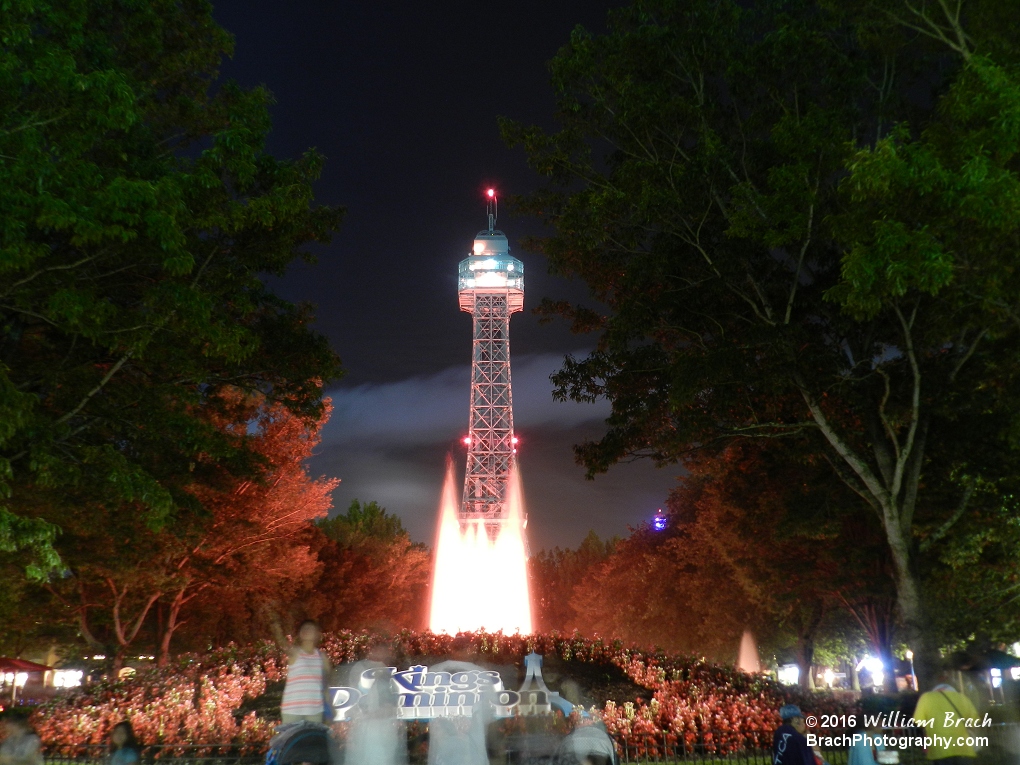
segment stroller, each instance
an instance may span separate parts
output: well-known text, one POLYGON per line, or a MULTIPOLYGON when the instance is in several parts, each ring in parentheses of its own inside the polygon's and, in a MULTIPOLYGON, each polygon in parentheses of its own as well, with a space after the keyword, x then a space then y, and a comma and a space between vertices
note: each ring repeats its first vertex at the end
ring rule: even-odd
POLYGON ((563 739, 555 755, 555 765, 618 765, 618 759, 614 743, 600 723, 579 727, 563 739))
POLYGON ((266 757, 266 765, 298 765, 302 763, 310 763, 314 765, 337 765, 340 761, 339 750, 328 726, 313 722, 304 721, 300 722, 283 724, 276 729, 276 735, 271 739, 266 757))

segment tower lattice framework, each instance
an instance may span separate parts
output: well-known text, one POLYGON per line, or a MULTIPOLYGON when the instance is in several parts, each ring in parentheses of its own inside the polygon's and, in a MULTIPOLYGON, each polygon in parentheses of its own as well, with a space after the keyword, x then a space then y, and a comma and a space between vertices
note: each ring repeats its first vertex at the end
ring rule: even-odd
POLYGON ((507 294, 480 294, 475 297, 473 309, 473 348, 469 440, 461 520, 483 520, 490 536, 498 535, 499 523, 504 519, 510 475, 515 455, 509 341, 509 323, 512 313, 521 310, 520 306, 512 305, 507 294))
POLYGON ((460 308, 473 316, 472 374, 466 473, 460 519, 462 531, 470 523, 484 523, 489 538, 495 540, 508 517, 507 507, 512 471, 515 466, 515 449, 510 366, 509 325, 511 315, 523 309, 524 285, 524 263, 511 256, 506 235, 495 228, 496 204, 494 192, 490 190, 489 227, 476 235, 471 252, 460 264, 458 289, 460 308))

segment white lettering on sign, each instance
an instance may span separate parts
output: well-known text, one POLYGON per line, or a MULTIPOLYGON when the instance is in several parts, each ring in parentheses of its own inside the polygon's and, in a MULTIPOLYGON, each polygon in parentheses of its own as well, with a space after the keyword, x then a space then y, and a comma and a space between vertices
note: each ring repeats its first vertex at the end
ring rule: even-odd
POLYGON ((430 672, 427 666, 416 665, 398 672, 396 667, 382 667, 365 670, 358 681, 358 687, 330 687, 334 720, 350 720, 361 701, 377 682, 388 680, 396 697, 396 715, 402 719, 431 719, 437 717, 470 716, 481 706, 491 707, 495 717, 508 717, 521 700, 520 694, 504 688, 500 674, 492 670, 473 670, 453 672, 430 672))

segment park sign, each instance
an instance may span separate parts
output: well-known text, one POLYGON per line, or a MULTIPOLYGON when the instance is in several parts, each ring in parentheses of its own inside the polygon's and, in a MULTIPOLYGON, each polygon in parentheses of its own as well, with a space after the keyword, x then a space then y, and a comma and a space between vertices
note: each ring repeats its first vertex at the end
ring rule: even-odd
POLYGON ((573 706, 546 687, 541 672, 541 656, 533 653, 525 657, 526 679, 518 691, 506 689, 499 671, 476 668, 450 671, 434 671, 423 665, 414 665, 401 672, 395 667, 373 667, 362 672, 355 687, 331 687, 329 691, 335 721, 346 721, 356 716, 357 710, 373 704, 371 699, 376 683, 389 683, 388 689, 395 698, 397 718, 411 720, 426 720, 443 717, 467 717, 483 711, 495 717, 549 713, 554 705, 568 715, 573 706))

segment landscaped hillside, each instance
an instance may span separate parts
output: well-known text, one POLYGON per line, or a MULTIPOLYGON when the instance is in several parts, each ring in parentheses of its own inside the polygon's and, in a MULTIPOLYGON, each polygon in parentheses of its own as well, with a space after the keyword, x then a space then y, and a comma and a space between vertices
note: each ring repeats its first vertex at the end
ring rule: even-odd
MULTIPOLYGON (((543 674, 548 686, 604 722, 609 733, 620 739, 639 744, 647 736, 704 747, 705 751, 718 753, 767 744, 778 722, 777 709, 793 699, 815 713, 841 711, 850 702, 822 693, 803 698, 798 690, 780 686, 771 680, 693 658, 625 647, 621 643, 550 634, 521 637, 478 632, 452 636, 405 631, 394 636, 344 632, 326 634, 322 645, 338 668, 333 684, 346 684, 346 667, 378 648, 388 654, 400 669, 415 664, 428 665, 452 656, 500 668, 506 685, 513 689, 520 680, 523 657, 533 651, 544 656, 543 674), (509 675, 517 667, 518 678, 509 675)), ((263 749, 278 721, 278 705, 285 675, 285 661, 279 649, 268 642, 181 656, 169 667, 147 669, 124 681, 95 683, 36 710, 32 721, 46 744, 72 745, 104 742, 113 723, 129 718, 142 741, 152 744, 232 744, 244 750, 263 749)), ((562 724, 572 726, 580 717, 580 709, 562 724)))

